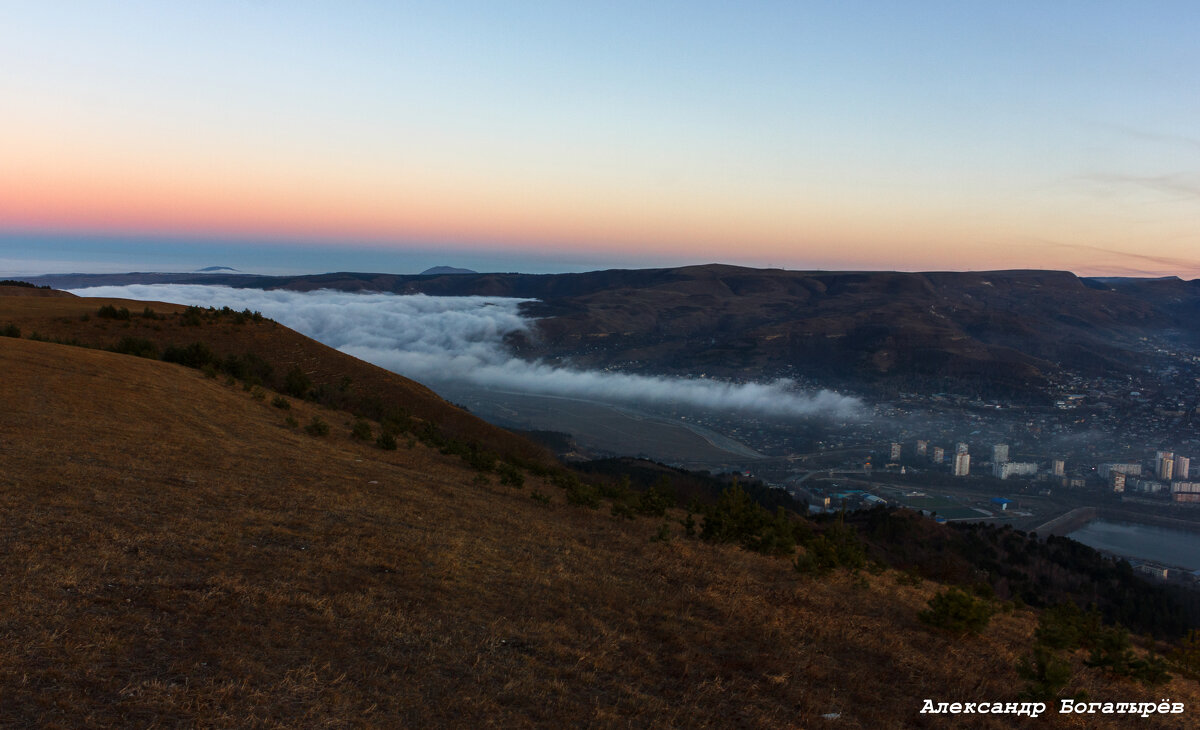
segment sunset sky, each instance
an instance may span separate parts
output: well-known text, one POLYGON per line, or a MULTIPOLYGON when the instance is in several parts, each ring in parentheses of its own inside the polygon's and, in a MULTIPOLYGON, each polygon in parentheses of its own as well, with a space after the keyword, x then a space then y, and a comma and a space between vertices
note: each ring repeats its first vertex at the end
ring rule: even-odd
POLYGON ((289 2, 0 1, 0 274, 74 270, 178 269, 222 264, 262 272, 356 270, 414 271, 439 263, 489 270, 552 271, 719 262, 800 269, 932 269, 1065 268, 1081 273, 1200 276, 1200 9, 1196 2, 654 2, 289 2))

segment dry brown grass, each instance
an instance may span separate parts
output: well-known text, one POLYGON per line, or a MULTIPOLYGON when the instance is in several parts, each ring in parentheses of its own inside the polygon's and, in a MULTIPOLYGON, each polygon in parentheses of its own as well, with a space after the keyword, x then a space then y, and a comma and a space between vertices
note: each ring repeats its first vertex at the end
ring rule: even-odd
MULTIPOLYGON (((389 453, 349 439, 351 417, 296 400, 287 413, 191 369, 103 352, 0 337, 0 585, 0 726, 448 727, 890 727, 947 725, 918 713, 923 700, 1011 700, 1021 686, 1013 665, 1029 645, 1035 619, 1028 613, 1001 615, 981 638, 955 639, 921 625, 916 616, 938 586, 900 587, 892 575, 803 579, 785 561, 683 539, 651 543, 658 520, 627 521, 564 504, 559 490, 531 476, 524 490, 477 483, 460 461, 418 445, 389 453), (333 427, 330 436, 315 438, 282 423, 290 413, 302 424, 318 414, 333 427), (554 497, 548 508, 528 498, 532 488, 554 497)), ((1187 701, 1192 718, 1200 695, 1190 681, 1152 690, 1087 671, 1078 680, 1095 699, 1187 701)), ((1009 727, 1009 718, 976 718, 978 727, 1009 727)), ((1071 724, 1051 714, 1036 725, 1071 724)))
POLYGON ((269 320, 239 324, 227 317, 197 326, 181 326, 180 314, 188 308, 178 304, 72 296, 62 298, 10 296, 0 300, 0 327, 14 323, 26 338, 36 334, 45 339, 75 342, 90 347, 111 348, 125 337, 146 338, 156 343, 161 353, 169 346, 183 347, 202 340, 220 357, 254 353, 273 365, 275 374, 280 377, 293 367, 299 367, 316 384, 338 389, 347 378, 350 384, 349 400, 362 402, 368 399, 402 404, 411 416, 438 424, 447 435, 457 439, 485 444, 494 451, 548 463, 554 459, 542 448, 503 429, 497 428, 450 404, 419 383, 344 354, 269 320), (130 310, 129 320, 104 319, 96 315, 99 308, 106 305, 130 310), (140 315, 148 307, 162 319, 146 319, 140 315))

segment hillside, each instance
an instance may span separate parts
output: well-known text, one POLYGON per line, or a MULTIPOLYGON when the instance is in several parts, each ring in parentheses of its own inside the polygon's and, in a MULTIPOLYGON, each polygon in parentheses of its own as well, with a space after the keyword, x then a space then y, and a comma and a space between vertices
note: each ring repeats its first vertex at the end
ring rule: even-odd
MULTIPOLYGON (((262 288, 315 289, 536 298, 525 313, 537 318, 537 337, 515 344, 525 356, 570 361, 580 367, 617 367, 655 373, 708 374, 722 377, 759 379, 782 376, 810 379, 824 385, 890 393, 898 391, 936 392, 949 388, 968 394, 1044 400, 1054 384, 1075 376, 1124 376, 1138 372, 1137 364, 1160 348, 1200 349, 1200 283, 1168 279, 1088 279, 1058 271, 931 272, 813 272, 752 269, 714 264, 670 269, 617 270, 570 274, 467 274, 416 276, 352 273, 284 277, 155 275, 171 281, 262 288)), ((94 275, 89 277, 39 277, 33 281, 61 286, 85 286, 124 282, 121 276, 94 275)), ((134 274, 130 281, 157 281, 134 274)))
MULTIPOLYGON (((999 614, 981 637, 958 637, 918 622, 917 615, 940 586, 902 581, 892 572, 803 576, 787 560, 685 538, 680 526, 668 523, 669 540, 656 540, 662 520, 617 518, 564 500, 570 494, 529 471, 519 489, 413 439, 393 452, 350 438, 353 416, 306 401, 260 392, 177 364, 23 338, 0 337, 0 534, 6 559, 0 566, 6 591, 0 602, 0 724, 57 727, 197 724, 222 727, 425 726, 924 727, 923 700, 1014 700, 1022 684, 1014 665, 1027 650, 1037 618, 1026 610, 999 614), (315 416, 332 426, 326 436, 305 433, 315 416)), ((1179 679, 1152 689, 1084 668, 1071 687, 1103 699, 1186 702, 1191 713, 1200 701, 1195 682, 1179 679)), ((96 307, 96 301, 13 297, 0 304, 0 322, 58 322, 62 336, 92 331, 66 305, 96 307)), ((283 341, 282 327, 259 322, 255 342, 283 341)), ((979 727, 1010 727, 1012 718, 977 716, 979 727)), ((215 322, 204 331, 220 343, 233 336, 215 322)), ((1037 724, 1071 725, 1070 718, 1050 714, 1037 724)))
POLYGON ((389 416, 412 417, 434 424, 452 438, 485 445, 496 452, 549 464, 553 458, 540 447, 482 421, 443 400, 426 387, 404 377, 356 359, 252 313, 191 309, 177 304, 78 297, 66 296, 52 300, 10 296, 0 302, 0 326, 14 325, 27 337, 105 349, 117 348, 124 341, 130 350, 146 344, 150 355, 161 356, 169 347, 184 348, 203 342, 219 369, 232 358, 239 361, 245 376, 275 390, 284 390, 288 373, 297 368, 309 382, 315 397, 330 405, 379 419, 389 416), (113 316, 100 316, 103 307, 111 307, 113 316))

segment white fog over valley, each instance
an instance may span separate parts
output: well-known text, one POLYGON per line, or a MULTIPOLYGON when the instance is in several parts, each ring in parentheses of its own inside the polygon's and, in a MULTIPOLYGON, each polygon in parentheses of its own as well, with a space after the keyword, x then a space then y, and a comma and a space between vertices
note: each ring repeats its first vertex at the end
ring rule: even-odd
POLYGON ((464 383, 480 387, 543 395, 651 405, 675 405, 743 412, 781 418, 819 416, 854 418, 864 410, 858 399, 830 391, 802 392, 786 379, 765 383, 733 383, 708 379, 649 376, 558 367, 515 357, 508 352, 503 341, 507 333, 532 332, 533 323, 518 312, 522 299, 491 297, 447 297, 377 293, 351 293, 326 290, 311 292, 247 289, 197 285, 132 285, 96 287, 72 290, 79 296, 106 297, 254 310, 338 350, 435 387, 439 383, 464 383))

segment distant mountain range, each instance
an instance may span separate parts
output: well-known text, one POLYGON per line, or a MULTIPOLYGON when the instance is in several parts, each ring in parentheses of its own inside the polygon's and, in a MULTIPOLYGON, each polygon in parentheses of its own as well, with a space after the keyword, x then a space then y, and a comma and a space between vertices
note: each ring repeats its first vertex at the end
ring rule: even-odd
POLYGON ((448 266, 435 266, 421 272, 421 276, 438 275, 473 274, 479 273, 472 270, 463 268, 459 268, 448 266))
POLYGON ((46 276, 29 281, 66 288, 125 283, 218 283, 236 287, 373 291, 451 296, 476 295, 534 298, 524 311, 537 319, 537 337, 510 342, 521 355, 571 361, 580 367, 614 367, 645 372, 755 378, 788 376, 865 389, 962 392, 1007 397, 1041 397, 1054 378, 1065 375, 1123 375, 1144 367, 1144 358, 1134 355, 1164 346, 1195 350, 1200 343, 1200 282, 1176 279, 1088 278, 1061 271, 1021 270, 983 272, 810 272, 754 269, 715 264, 667 269, 614 270, 566 274, 422 274, 335 273, 307 276, 280 276, 156 274, 46 276))

